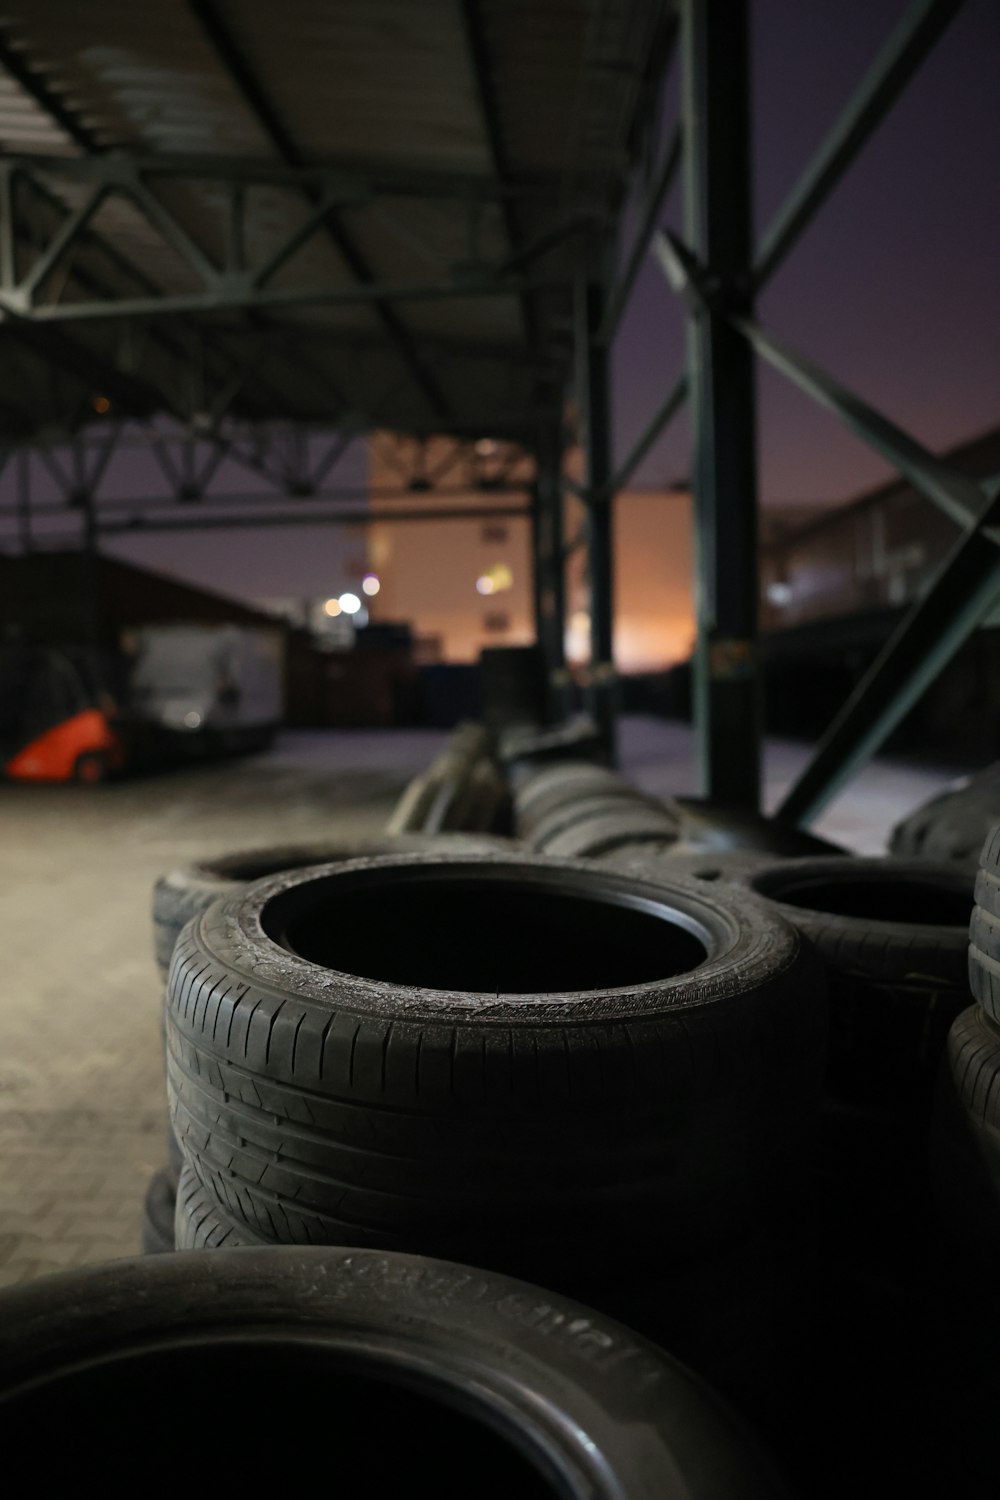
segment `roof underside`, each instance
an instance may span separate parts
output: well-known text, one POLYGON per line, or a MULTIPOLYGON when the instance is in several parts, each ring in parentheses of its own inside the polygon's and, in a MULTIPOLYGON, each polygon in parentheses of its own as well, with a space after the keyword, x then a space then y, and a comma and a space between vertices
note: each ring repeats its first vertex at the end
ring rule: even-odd
POLYGON ((185 420, 222 408, 238 415, 530 439, 540 417, 559 410, 568 357, 573 281, 607 249, 631 167, 649 124, 671 30, 671 5, 633 0, 294 0, 275 5, 254 0, 9 0, 0 10, 0 142, 8 163, 0 295, 0 434, 20 438, 71 430, 92 414, 96 394, 133 416, 168 412, 185 420))

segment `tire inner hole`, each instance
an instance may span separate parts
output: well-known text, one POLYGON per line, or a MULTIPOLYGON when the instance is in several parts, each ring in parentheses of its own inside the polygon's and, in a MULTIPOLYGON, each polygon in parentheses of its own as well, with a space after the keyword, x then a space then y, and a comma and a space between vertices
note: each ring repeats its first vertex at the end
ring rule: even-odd
POLYGON ((311 962, 359 977, 434 990, 463 991, 487 994, 564 993, 624 987, 673 977, 696 968, 708 955, 707 945, 686 926, 681 915, 666 905, 642 908, 587 894, 569 894, 513 879, 476 880, 457 876, 423 881, 385 878, 374 883, 318 890, 305 909, 265 912, 262 919, 267 934, 290 951, 311 962))
POLYGON ((431 1390, 418 1390, 360 1369, 320 1343, 241 1340, 213 1346, 210 1337, 195 1345, 128 1352, 108 1362, 67 1372, 0 1403, 0 1426, 5 1438, 5 1458, 14 1471, 37 1460, 38 1432, 57 1431, 70 1439, 72 1473, 83 1487, 98 1486, 102 1493, 132 1493, 137 1477, 177 1452, 178 1434, 183 1434, 184 1463, 211 1464, 210 1472, 224 1476, 224 1492, 293 1494, 326 1473, 336 1494, 368 1500, 398 1500, 404 1496, 433 1495, 436 1500, 505 1500, 557 1500, 572 1493, 528 1446, 431 1390), (248 1422, 248 1392, 267 1392, 266 1421, 248 1422))
POLYGON ((798 879, 793 875, 764 873, 753 881, 754 888, 764 895, 797 908, 843 917, 903 924, 968 927, 973 903, 972 889, 965 892, 955 886, 924 881, 878 878, 850 872, 848 879, 807 878, 798 879))

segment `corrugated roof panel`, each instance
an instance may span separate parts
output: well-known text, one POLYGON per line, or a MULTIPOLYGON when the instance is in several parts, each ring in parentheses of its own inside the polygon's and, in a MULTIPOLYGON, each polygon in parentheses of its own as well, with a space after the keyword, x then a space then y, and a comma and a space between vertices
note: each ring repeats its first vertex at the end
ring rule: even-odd
POLYGON ((488 269, 502 264, 508 253, 508 241, 499 206, 488 203, 472 214, 467 205, 409 198, 378 198, 345 213, 341 219, 375 271, 384 279, 403 282, 450 281, 456 267, 477 265, 488 269))
MULTIPOLYGON (((98 144, 156 154, 348 162, 359 172, 460 174, 489 186, 503 173, 540 189, 541 197, 503 211, 493 202, 474 215, 464 197, 385 197, 337 211, 336 221, 313 235, 272 279, 273 288, 342 287, 356 280, 447 282, 470 265, 499 265, 583 206, 603 211, 618 201, 643 70, 669 0, 478 0, 483 47, 478 59, 458 0, 283 0, 213 0, 214 10, 276 119, 257 118, 218 36, 213 39, 197 18, 197 7, 167 0, 8 0, 0 25, 18 53, 98 144), (490 95, 496 103, 497 152, 488 129, 490 95), (354 243, 341 254, 334 242, 337 224, 354 243), (486 67, 486 92, 477 76, 477 60, 486 67)), ((475 426, 504 408, 504 420, 532 422, 537 356, 565 361, 565 342, 556 333, 569 314, 569 288, 579 257, 579 238, 531 264, 528 275, 562 283, 532 297, 540 348, 527 350, 524 308, 516 295, 399 301, 386 319, 372 302, 212 314, 193 313, 157 320, 151 334, 116 323, 65 324, 50 340, 54 368, 75 343, 120 368, 146 340, 146 379, 159 383, 167 406, 192 378, 190 348, 200 349, 207 378, 231 384, 235 360, 256 360, 235 402, 245 412, 329 413, 331 373, 352 387, 377 421, 425 430, 435 411, 415 380, 413 365, 423 365, 442 389, 454 424, 475 426), (480 357, 493 347, 521 353, 522 361, 480 357), (330 347, 309 351, 314 335, 330 347)), ((200 278, 132 203, 113 196, 102 209, 89 234, 53 279, 61 298, 197 290, 200 278)), ((222 182, 155 176, 151 188, 214 265, 224 264, 230 197, 222 182)), ((309 191, 272 183, 247 189, 246 252, 251 267, 267 262, 309 211, 309 191)), ((79 147, 14 78, 0 71, 0 140, 9 151, 79 155, 79 147)), ((47 179, 65 214, 85 201, 86 184, 53 174, 47 179)), ((33 229, 51 235, 62 215, 51 207, 34 210, 33 229)))
POLYGON ((13 153, 75 153, 76 149, 66 132, 27 94, 15 80, 0 69, 0 150, 13 153))
POLYGON ((230 81, 220 69, 214 53, 187 6, 172 0, 109 0, 83 4, 76 0, 31 0, 10 23, 16 35, 25 40, 28 54, 110 144, 133 145, 164 152, 209 152, 266 155, 269 144, 230 81))
POLYGON ((283 0, 278 25, 274 7, 251 0, 225 0, 218 7, 300 152, 307 158, 341 155, 393 164, 490 173, 491 163, 481 124, 457 0, 424 0, 406 5, 393 0, 283 0))

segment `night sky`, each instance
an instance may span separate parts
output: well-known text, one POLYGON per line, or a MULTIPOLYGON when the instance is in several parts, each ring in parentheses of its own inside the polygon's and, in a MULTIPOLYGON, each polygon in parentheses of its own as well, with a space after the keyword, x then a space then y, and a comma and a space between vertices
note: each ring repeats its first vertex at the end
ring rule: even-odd
MULTIPOLYGON (((813 222, 758 303, 760 321, 855 389, 930 448, 943 448, 998 424, 1000 412, 1000 9, 995 0, 969 0, 813 222)), ((756 222, 761 232, 905 8, 903 0, 753 0, 756 222)), ((768 367, 759 365, 761 499, 766 504, 840 500, 890 475, 882 461, 768 367)), ((643 272, 615 350, 617 453, 626 453, 682 364, 684 339, 681 314, 655 263, 643 272)), ((649 457, 637 478, 651 486, 686 475, 689 434, 682 418, 649 457)), ((679 229, 682 221, 679 189, 667 207, 666 221, 679 229)))
MULTIPOLYGON (((1000 313, 997 270, 1000 248, 1000 108, 1000 9, 995 0, 970 0, 814 221, 759 302, 763 323, 851 386, 931 448, 941 449, 993 427, 1000 418, 1000 313)), ((905 0, 753 0, 753 23, 757 229, 762 229, 905 9, 905 0)), ((889 476, 886 464, 766 366, 759 366, 761 502, 764 506, 842 501, 889 476)), ((298 529, 151 537, 116 542, 115 550, 142 563, 251 596, 321 593, 330 585, 344 540, 332 529, 298 529)), ((680 307, 652 260, 642 273, 614 349, 616 454, 623 457, 682 365, 684 337, 680 307)), ((689 433, 684 413, 644 462, 635 482, 657 488, 687 477, 689 433)), ((364 483, 365 449, 357 443, 338 469, 336 484, 364 483)), ((667 88, 664 135, 676 119, 676 71, 667 88)), ((665 222, 681 229, 680 188, 666 210, 665 222)), ((245 474, 236 474, 233 488, 248 488, 245 474)))

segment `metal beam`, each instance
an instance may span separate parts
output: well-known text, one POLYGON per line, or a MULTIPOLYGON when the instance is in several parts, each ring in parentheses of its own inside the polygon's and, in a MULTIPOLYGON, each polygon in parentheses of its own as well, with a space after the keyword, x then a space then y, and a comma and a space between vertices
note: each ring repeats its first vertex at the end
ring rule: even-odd
POLYGON ((548 718, 555 723, 561 722, 568 710, 567 691, 569 682, 565 659, 565 565, 562 550, 563 499, 560 472, 562 464, 562 431, 556 424, 540 424, 535 451, 536 474, 532 510, 532 550, 534 611, 537 642, 541 649, 546 671, 548 718))
POLYGON ((981 506, 981 492, 976 484, 953 469, 874 408, 810 360, 795 351, 747 317, 734 315, 731 320, 734 327, 743 334, 758 355, 772 365, 881 455, 929 501, 963 527, 975 522, 981 506))
MULTIPOLYGON (((461 0, 460 6, 467 51, 471 64, 494 176, 503 183, 508 180, 510 168, 503 136, 499 104, 479 0, 461 0)), ((519 254, 523 252, 521 230, 513 203, 506 197, 500 205, 509 247, 508 264, 519 265, 519 254)), ((526 293, 520 298, 524 335, 531 349, 537 350, 539 343, 539 328, 534 306, 526 293)))
POLYGON ((909 611, 823 736, 812 760, 786 795, 776 815, 804 825, 820 813, 840 788, 878 749, 992 607, 1000 594, 1000 552, 984 531, 1000 527, 1000 486, 994 486, 988 499, 981 503, 977 523, 959 539, 924 593, 909 611))
POLYGON ((93 188, 79 207, 67 217, 21 280, 7 295, 24 299, 26 304, 31 305, 38 287, 64 254, 78 238, 99 209, 109 190, 99 185, 93 188))
MULTIPOLYGON (((289 481, 269 473, 274 489, 269 492, 228 492, 204 494, 200 481, 184 475, 171 464, 171 468, 162 468, 172 491, 171 495, 147 494, 141 498, 114 496, 103 499, 99 507, 100 513, 126 512, 135 515, 162 510, 180 500, 202 502, 207 508, 257 508, 296 500, 304 510, 330 502, 358 502, 366 500, 385 502, 414 502, 414 490, 392 486, 365 486, 320 490, 305 496, 289 487, 289 481)), ((429 492, 435 499, 463 501, 474 489, 468 485, 434 486, 429 492)), ((525 496, 531 488, 527 482, 512 482, 489 488, 491 496, 525 496)), ((48 504, 35 509, 36 516, 59 515, 71 507, 68 499, 65 504, 48 504)), ((68 497, 74 488, 68 476, 50 466, 50 471, 61 491, 68 497)), ((35 450, 44 464, 51 466, 53 457, 47 449, 35 450)), ((0 510, 0 518, 11 516, 11 510, 0 510)), ((165 450, 157 457, 170 460, 165 450)))
POLYGON ((112 155, 78 157, 55 153, 4 153, 4 165, 17 172, 42 172, 83 181, 121 182, 123 167, 133 177, 152 180, 159 178, 251 185, 335 191, 363 203, 373 196, 487 203, 507 199, 549 204, 552 194, 550 175, 512 174, 502 183, 489 175, 385 166, 367 162, 360 168, 351 160, 316 158, 298 165, 240 155, 165 153, 152 154, 116 147, 112 155))
POLYGON ((712 287, 707 270, 674 235, 658 235, 654 245, 665 273, 675 288, 684 292, 698 310, 712 310, 745 338, 758 355, 772 365, 886 459, 915 489, 963 528, 976 523, 982 501, 979 486, 937 456, 819 366, 761 327, 753 318, 731 308, 712 287))
POLYGON ((682 133, 679 124, 671 137, 659 169, 647 196, 633 245, 620 279, 612 289, 599 336, 602 342, 609 343, 613 338, 619 322, 627 306, 636 280, 649 248, 650 241, 659 221, 667 197, 673 184, 682 159, 682 133))
MULTIPOLYGON (((303 156, 217 8, 214 0, 188 0, 190 9, 228 74, 278 154, 289 167, 299 168, 304 165, 303 156)), ((375 313, 435 416, 447 421, 451 409, 441 386, 418 353, 411 335, 387 300, 378 296, 372 299, 375 313)), ((363 286, 371 287, 377 279, 372 268, 351 236, 332 213, 325 221, 326 232, 352 274, 363 286)), ((310 202, 317 202, 316 190, 306 189, 310 202)))
MULTIPOLYGON (((130 164, 110 157, 103 142, 29 64, 7 35, 0 37, 0 63, 39 106, 86 153, 83 157, 55 158, 69 171, 94 174, 94 182, 107 184, 109 170, 129 180, 130 164)), ((32 189, 59 212, 65 212, 65 205, 35 174, 46 169, 41 162, 51 162, 53 158, 28 155, 5 157, 5 177, 18 173, 30 179, 32 189)), ((118 391, 114 399, 123 410, 135 412, 144 409, 142 400, 129 399, 128 384, 137 385, 115 360, 106 364, 107 373, 95 382, 97 387, 107 392, 118 391)), ((140 268, 129 262, 110 241, 88 230, 87 240, 100 246, 102 253, 147 291, 156 292, 155 285, 140 268)), ((55 363, 72 365, 77 356, 95 365, 99 357, 68 340, 58 339, 54 331, 49 341, 55 352, 55 363)), ((153 330, 153 337, 173 359, 184 359, 164 330, 153 330)), ((157 389, 157 404, 176 412, 176 404, 168 394, 157 389)), ((93 279, 76 267, 75 276, 92 291, 99 289, 93 279)), ((13 201, 6 206, 13 210, 13 201)))
POLYGON ((312 305, 345 306, 370 304, 376 307, 383 302, 427 301, 519 295, 530 287, 544 288, 552 282, 484 276, 483 282, 448 282, 380 283, 269 289, 251 287, 246 277, 221 273, 209 291, 44 305, 31 307, 18 292, 0 292, 0 308, 21 322, 44 325, 174 317, 180 314, 211 314, 231 310, 253 310, 312 305))
MULTIPOLYGON (((705 793, 715 800, 755 811, 759 804, 761 700, 757 654, 758 608, 755 384, 752 354, 744 341, 714 307, 702 307, 689 315, 688 352, 694 440, 693 481, 696 544, 698 640, 694 664, 695 713, 705 793)), ((685 217, 688 236, 729 306, 746 307, 746 281, 752 253, 752 206, 750 146, 748 0, 681 0, 685 217)))
POLYGON ((219 517, 201 515, 155 519, 136 518, 132 520, 99 523, 97 529, 102 535, 135 534, 176 531, 249 529, 304 525, 353 525, 377 522, 438 522, 516 518, 531 518, 530 505, 502 507, 472 506, 460 508, 437 507, 408 510, 374 510, 368 507, 333 512, 302 508, 289 513, 219 517))
POLYGON ((611 488, 611 428, 608 350, 598 337, 605 315, 604 289, 594 282, 581 284, 578 290, 577 339, 580 362, 580 420, 588 523, 588 566, 590 586, 591 654, 589 673, 590 708, 613 764, 616 759, 616 722, 618 694, 613 652, 614 581, 613 574, 613 516, 614 494, 611 488))
POLYGON ((770 279, 936 43, 961 6, 962 0, 913 0, 910 5, 763 234, 754 260, 753 281, 757 290, 770 279))
POLYGON ((17 518, 19 538, 22 552, 27 553, 32 552, 34 541, 32 531, 32 501, 30 457, 27 448, 21 448, 17 454, 17 518))
POLYGON ((629 454, 613 477, 610 486, 612 493, 618 493, 625 488, 634 472, 658 438, 667 427, 687 399, 689 386, 688 376, 686 372, 680 375, 669 390, 629 454))

